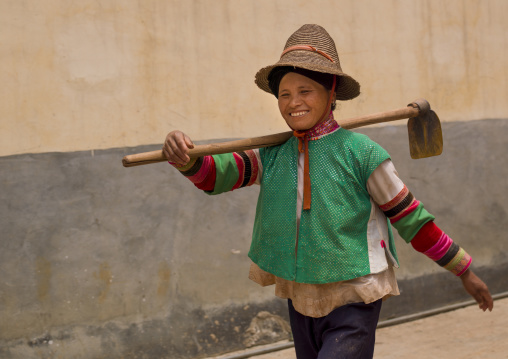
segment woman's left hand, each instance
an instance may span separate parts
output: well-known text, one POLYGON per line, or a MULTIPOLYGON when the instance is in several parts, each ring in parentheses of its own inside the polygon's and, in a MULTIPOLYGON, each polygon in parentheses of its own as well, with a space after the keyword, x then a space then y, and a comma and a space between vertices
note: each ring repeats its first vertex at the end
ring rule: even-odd
POLYGON ((479 308, 486 312, 487 308, 491 312, 493 308, 493 300, 491 295, 486 284, 469 269, 465 273, 460 276, 463 285, 466 291, 476 300, 479 305, 479 308))

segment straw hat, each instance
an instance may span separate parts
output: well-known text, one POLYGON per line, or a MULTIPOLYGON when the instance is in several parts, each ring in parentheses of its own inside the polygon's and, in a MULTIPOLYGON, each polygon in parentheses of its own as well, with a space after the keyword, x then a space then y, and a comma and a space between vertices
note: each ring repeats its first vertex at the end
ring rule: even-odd
POLYGON ((255 83, 263 90, 272 94, 268 84, 268 76, 273 69, 280 66, 291 66, 328 74, 337 75, 337 84, 336 91, 338 100, 347 100, 352 99, 358 96, 360 92, 360 85, 356 80, 342 71, 335 44, 333 40, 324 28, 318 25, 308 24, 303 26, 291 35, 287 41, 279 61, 273 65, 265 67, 258 71, 255 77, 255 83))

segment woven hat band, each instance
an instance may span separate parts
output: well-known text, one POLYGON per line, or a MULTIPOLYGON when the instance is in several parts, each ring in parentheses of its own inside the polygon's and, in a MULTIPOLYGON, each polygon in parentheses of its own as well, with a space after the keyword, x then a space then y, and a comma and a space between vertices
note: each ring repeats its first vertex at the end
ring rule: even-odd
POLYGON ((322 51, 315 48, 315 47, 308 45, 297 45, 286 48, 283 52, 282 51, 281 58, 287 53, 291 51, 299 50, 303 50, 315 52, 323 56, 329 60, 333 63, 335 62, 329 55, 322 51))

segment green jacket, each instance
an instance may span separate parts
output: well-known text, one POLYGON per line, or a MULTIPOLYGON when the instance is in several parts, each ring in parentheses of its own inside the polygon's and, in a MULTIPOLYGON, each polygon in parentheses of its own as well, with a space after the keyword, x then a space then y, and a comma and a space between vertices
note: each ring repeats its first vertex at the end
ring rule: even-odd
POLYGON ((319 284, 346 280, 385 270, 388 266, 387 255, 397 265, 396 255, 391 228, 386 218, 371 199, 366 187, 369 176, 389 155, 385 150, 366 136, 343 129, 340 129, 315 141, 309 141, 309 154, 312 200, 311 209, 302 211, 299 227, 297 228, 296 206, 297 202, 297 180, 298 140, 294 137, 283 145, 260 149, 263 172, 249 257, 262 269, 279 277, 297 282, 319 284), (392 251, 385 253, 385 245, 392 251))

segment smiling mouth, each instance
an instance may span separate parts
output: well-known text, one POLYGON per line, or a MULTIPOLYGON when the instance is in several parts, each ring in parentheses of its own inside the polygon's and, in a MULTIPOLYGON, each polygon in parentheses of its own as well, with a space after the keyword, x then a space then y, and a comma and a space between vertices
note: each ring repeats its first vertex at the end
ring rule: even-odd
POLYGON ((296 112, 290 113, 291 118, 292 117, 299 117, 304 115, 308 113, 310 111, 298 111, 300 112, 296 112))

